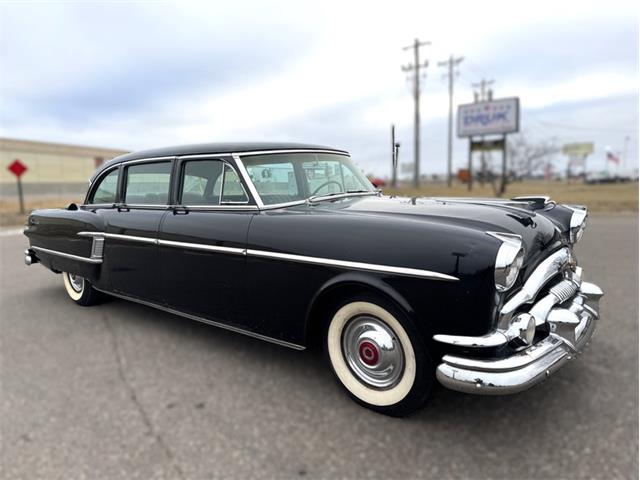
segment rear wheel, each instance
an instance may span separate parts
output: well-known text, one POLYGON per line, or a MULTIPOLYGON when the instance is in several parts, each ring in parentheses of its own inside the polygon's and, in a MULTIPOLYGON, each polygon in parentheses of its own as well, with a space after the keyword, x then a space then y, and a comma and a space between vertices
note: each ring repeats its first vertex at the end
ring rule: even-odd
POLYGON ((99 298, 99 293, 93 288, 88 280, 78 275, 66 272, 63 272, 62 275, 66 291, 70 298, 78 304, 84 306, 89 306, 98 302, 99 298))
POLYGON ((356 402, 378 412, 394 416, 405 416, 420 408, 428 398, 433 382, 432 362, 415 328, 400 310, 391 304, 376 298, 359 298, 342 304, 334 313, 328 324, 325 342, 327 356, 337 379, 356 402))

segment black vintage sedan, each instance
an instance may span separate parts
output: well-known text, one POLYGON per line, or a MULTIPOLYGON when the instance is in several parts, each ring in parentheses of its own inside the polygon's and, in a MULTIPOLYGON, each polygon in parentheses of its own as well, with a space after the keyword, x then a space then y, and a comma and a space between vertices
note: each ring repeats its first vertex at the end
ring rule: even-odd
POLYGON ((78 305, 92 305, 104 294, 124 298, 196 320, 300 350, 315 344, 323 345, 335 376, 354 400, 371 409, 391 415, 406 415, 424 404, 436 378, 443 386, 466 393, 501 394, 519 392, 539 383, 577 354, 590 341, 597 323, 601 288, 586 281, 572 249, 586 227, 587 212, 584 207, 559 205, 545 197, 523 197, 510 200, 462 198, 403 198, 382 196, 352 162, 347 152, 309 144, 210 144, 152 150, 116 157, 94 173, 84 204, 56 210, 36 210, 29 217, 25 232, 31 244, 25 253, 26 264, 39 263, 62 275, 67 293, 78 305))

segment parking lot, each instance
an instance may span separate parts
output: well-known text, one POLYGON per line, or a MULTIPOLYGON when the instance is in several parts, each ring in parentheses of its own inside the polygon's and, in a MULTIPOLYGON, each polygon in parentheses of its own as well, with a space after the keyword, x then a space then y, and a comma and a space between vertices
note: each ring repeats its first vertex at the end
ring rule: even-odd
POLYGON ((427 407, 406 420, 385 417, 356 406, 335 384, 319 353, 294 351, 197 323, 147 307, 114 299, 95 307, 81 308, 68 299, 60 277, 39 266, 25 267, 22 258, 27 239, 20 234, 0 236, 1 306, 0 313, 2 478, 14 478, 175 478, 179 479, 329 477, 364 478, 638 478, 638 218, 637 214, 594 216, 578 252, 587 279, 604 288, 599 332, 586 352, 539 387, 519 395, 504 397, 478 397, 436 388, 427 407))

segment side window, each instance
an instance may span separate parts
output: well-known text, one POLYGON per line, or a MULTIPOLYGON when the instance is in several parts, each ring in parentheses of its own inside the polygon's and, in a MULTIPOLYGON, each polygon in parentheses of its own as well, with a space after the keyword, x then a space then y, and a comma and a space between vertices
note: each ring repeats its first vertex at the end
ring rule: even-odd
POLYGON ((249 202, 240 179, 235 170, 228 165, 225 164, 223 176, 217 180, 214 186, 214 194, 220 195, 220 204, 244 204, 249 202))
POLYGON ((168 201, 170 181, 171 177, 171 162, 159 162, 155 163, 134 164, 126 168, 126 176, 125 203, 132 205, 138 204, 151 205, 166 205, 168 201))
POLYGON ((88 204, 112 204, 116 202, 116 196, 119 174, 118 176, 119 169, 117 168, 100 179, 98 185, 94 190, 88 204))
POLYGON ((219 189, 216 193, 215 185, 222 181, 224 163, 218 160, 192 160, 183 163, 183 171, 180 203, 183 205, 219 205, 220 201, 220 196, 219 189))

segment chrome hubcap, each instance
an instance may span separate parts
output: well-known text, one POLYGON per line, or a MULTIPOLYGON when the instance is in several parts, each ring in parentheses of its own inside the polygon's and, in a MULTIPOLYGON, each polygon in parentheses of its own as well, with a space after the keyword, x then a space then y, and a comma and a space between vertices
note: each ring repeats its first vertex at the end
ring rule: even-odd
POLYGON ((383 322, 376 318, 368 316, 362 316, 351 319, 345 326, 342 338, 342 348, 344 357, 352 372, 357 378, 368 386, 383 389, 393 388, 399 381, 404 367, 404 354, 399 341, 391 329, 383 322))
POLYGON ((84 278, 74 274, 68 274, 69 281, 73 290, 79 293, 83 291, 84 285, 84 278))

